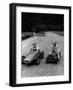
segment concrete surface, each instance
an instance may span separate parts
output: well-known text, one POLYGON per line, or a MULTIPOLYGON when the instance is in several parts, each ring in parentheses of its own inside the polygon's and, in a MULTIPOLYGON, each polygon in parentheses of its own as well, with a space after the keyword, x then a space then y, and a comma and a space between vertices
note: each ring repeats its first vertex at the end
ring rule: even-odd
POLYGON ((35 36, 28 39, 22 41, 22 52, 21 52, 23 57, 24 54, 26 56, 27 55, 29 51, 32 46, 33 41, 34 42, 37 42, 38 46, 40 47, 43 52, 44 50, 45 56, 43 60, 42 58, 40 65, 34 65, 28 66, 24 64, 23 66, 22 64, 21 71, 21 77, 30 77, 45 76, 50 76, 63 75, 64 73, 64 58, 63 60, 64 54, 64 36, 61 36, 53 32, 45 32, 45 37, 39 37, 35 36), (58 42, 58 44, 62 51, 62 56, 58 64, 57 65, 55 64, 46 64, 46 58, 50 49, 50 44, 51 46, 52 41, 54 41, 54 40, 58 42))

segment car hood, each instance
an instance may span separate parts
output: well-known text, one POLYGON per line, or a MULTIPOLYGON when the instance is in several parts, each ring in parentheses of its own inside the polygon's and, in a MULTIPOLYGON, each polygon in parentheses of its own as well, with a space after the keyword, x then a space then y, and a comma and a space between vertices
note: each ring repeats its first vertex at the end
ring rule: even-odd
POLYGON ((36 52, 30 52, 30 54, 23 60, 26 61, 31 61, 38 52, 39 51, 34 51, 36 52))

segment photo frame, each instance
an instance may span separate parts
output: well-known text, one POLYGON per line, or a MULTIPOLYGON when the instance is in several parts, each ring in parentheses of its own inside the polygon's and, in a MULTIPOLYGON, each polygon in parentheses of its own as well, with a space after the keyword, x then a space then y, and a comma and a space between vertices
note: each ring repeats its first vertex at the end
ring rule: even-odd
POLYGON ((60 84, 72 83, 71 82, 71 7, 69 6, 59 6, 49 5, 25 4, 17 3, 13 3, 11 4, 10 5, 10 61, 9 65, 10 69, 9 71, 10 75, 9 78, 9 82, 10 86, 16 87, 17 86, 26 86, 41 85, 60 84), (55 53, 52 52, 54 51, 55 53), (34 64, 29 64, 32 63, 34 64))

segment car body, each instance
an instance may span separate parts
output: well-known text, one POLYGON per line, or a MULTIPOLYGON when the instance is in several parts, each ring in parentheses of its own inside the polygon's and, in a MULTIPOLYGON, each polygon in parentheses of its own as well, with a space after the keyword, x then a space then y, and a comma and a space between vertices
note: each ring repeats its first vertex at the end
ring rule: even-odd
POLYGON ((49 55, 48 56, 46 59, 46 64, 49 63, 56 63, 57 64, 59 60, 58 56, 56 55, 57 56, 49 55))
POLYGON ((43 60, 44 52, 39 50, 35 50, 34 52, 32 49, 26 57, 24 56, 22 56, 22 64, 28 64, 26 65, 31 64, 35 64, 39 65, 41 60, 42 58, 43 60))
POLYGON ((59 61, 61 57, 61 52, 55 52, 55 54, 50 53, 52 54, 48 54, 47 58, 46 59, 46 64, 51 63, 55 63, 56 65, 59 61))

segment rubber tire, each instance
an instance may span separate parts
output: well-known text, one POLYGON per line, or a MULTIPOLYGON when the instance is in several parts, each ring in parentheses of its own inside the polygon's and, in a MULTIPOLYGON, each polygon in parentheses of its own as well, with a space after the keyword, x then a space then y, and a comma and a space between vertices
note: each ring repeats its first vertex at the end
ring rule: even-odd
POLYGON ((59 62, 54 62, 57 64, 59 62))
POLYGON ((41 59, 45 58, 44 57, 44 52, 42 52, 41 55, 41 59))
POLYGON ((23 61, 24 58, 25 60, 25 56, 22 56, 22 64, 24 64, 23 61))
POLYGON ((36 64, 39 65, 40 63, 40 61, 38 57, 36 64))

